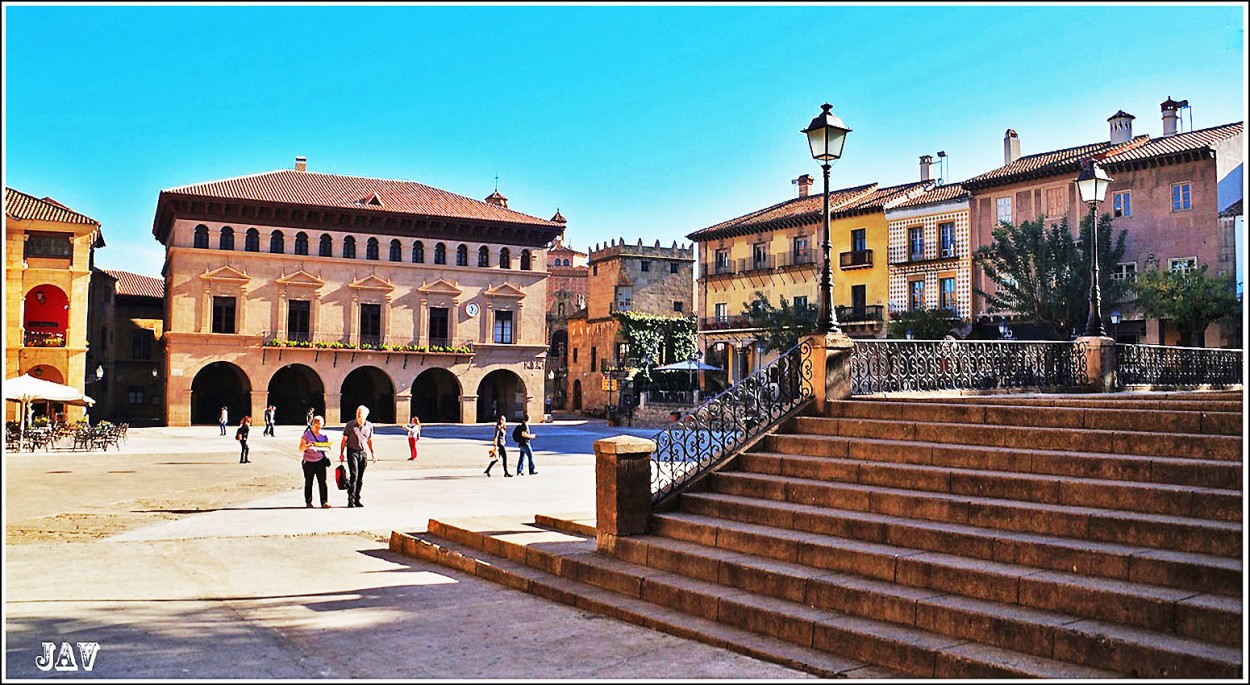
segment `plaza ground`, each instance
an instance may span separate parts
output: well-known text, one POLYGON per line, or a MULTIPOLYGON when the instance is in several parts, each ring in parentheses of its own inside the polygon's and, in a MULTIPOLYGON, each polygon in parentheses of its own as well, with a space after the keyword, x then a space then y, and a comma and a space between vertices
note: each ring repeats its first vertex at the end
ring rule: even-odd
MULTIPOLYGON (((617 434, 654 435, 655 429, 608 428, 602 421, 572 420, 534 426, 537 476, 504 479, 498 465, 490 479, 483 475, 491 426, 428 425, 417 462, 410 462, 402 428, 384 426, 375 440, 380 462, 367 468, 362 509, 345 509, 346 495, 330 486, 331 510, 304 508, 297 442, 302 426, 281 426, 273 439, 252 428, 251 464, 239 464, 237 443, 214 426, 132 429, 120 452, 5 454, 5 548, 6 678, 62 678, 72 674, 39 671, 34 662, 43 642, 100 642, 92 678, 284 678, 551 679, 806 678, 806 674, 565 606, 387 551, 390 531, 423 532, 429 519, 474 515, 518 518, 540 514, 592 516, 594 508, 593 440, 617 434)), ((339 433, 332 427, 333 458, 336 463, 339 433)))

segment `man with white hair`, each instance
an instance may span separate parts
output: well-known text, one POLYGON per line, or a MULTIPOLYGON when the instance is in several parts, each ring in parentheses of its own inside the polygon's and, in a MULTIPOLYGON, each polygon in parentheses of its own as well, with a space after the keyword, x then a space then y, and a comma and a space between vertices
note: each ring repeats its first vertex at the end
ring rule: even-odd
POLYGON ((376 457, 372 442, 374 425, 366 420, 370 410, 362 404, 356 408, 355 418, 345 424, 340 452, 340 462, 347 460, 349 474, 347 491, 349 508, 363 506, 360 499, 363 477, 368 459, 376 463, 376 457))

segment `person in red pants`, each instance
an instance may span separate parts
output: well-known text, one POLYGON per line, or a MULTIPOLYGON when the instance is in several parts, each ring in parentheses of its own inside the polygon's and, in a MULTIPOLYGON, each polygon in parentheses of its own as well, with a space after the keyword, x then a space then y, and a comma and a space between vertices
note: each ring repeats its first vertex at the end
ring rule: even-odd
POLYGON ((417 459, 417 442, 420 438, 421 428, 421 422, 417 416, 412 416, 410 421, 405 427, 408 437, 408 443, 410 450, 410 461, 417 459))

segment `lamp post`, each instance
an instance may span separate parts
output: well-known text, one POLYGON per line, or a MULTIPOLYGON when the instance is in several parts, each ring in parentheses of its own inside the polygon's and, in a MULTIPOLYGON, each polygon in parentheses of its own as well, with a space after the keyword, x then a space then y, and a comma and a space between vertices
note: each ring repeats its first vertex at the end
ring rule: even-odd
POLYGON ((1117 310, 1112 310, 1109 315, 1113 328, 1113 332, 1112 337, 1118 340, 1118 327, 1122 319, 1121 313, 1117 310))
POLYGON ((1102 337, 1106 335, 1102 321, 1099 255, 1097 240, 1097 206, 1105 197, 1106 191, 1112 179, 1090 158, 1082 164, 1082 169, 1076 181, 1081 198, 1090 208, 1091 231, 1090 248, 1092 256, 1091 267, 1090 308, 1084 335, 1102 337))
POLYGON ((833 307, 830 223, 830 192, 829 187, 830 167, 842 154, 846 136, 851 130, 845 126, 841 119, 831 112, 832 104, 825 103, 820 114, 815 117, 803 131, 807 136, 812 157, 821 163, 823 175, 823 234, 822 249, 824 261, 819 287, 819 311, 817 325, 817 333, 841 333, 833 307))

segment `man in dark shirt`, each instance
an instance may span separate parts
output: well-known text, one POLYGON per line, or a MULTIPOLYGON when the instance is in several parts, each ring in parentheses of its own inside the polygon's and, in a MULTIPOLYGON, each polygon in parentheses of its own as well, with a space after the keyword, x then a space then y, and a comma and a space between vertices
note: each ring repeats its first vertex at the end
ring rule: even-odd
POLYGON ((344 426, 340 452, 340 462, 347 460, 349 474, 347 491, 349 508, 362 507, 360 497, 364 472, 369 460, 377 463, 372 442, 374 425, 366 420, 370 410, 362 405, 357 407, 355 417, 344 426))
POLYGON ((534 467, 532 447, 529 444, 532 439, 536 437, 530 430, 530 417, 525 413, 523 422, 517 426, 514 432, 514 439, 518 446, 520 455, 518 459, 516 475, 522 475, 522 466, 525 460, 528 456, 529 466, 529 475, 536 475, 536 471, 534 467))

